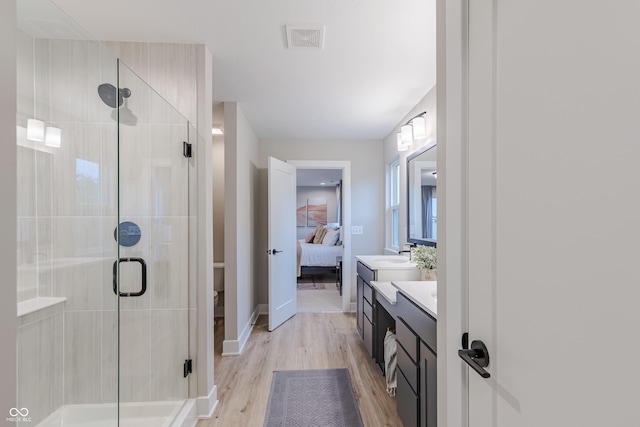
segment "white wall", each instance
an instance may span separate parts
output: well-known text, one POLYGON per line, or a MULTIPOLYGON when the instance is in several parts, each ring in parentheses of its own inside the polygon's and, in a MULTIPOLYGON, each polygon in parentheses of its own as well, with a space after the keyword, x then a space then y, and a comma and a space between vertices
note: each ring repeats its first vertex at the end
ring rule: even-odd
POLYGON ((223 354, 235 354, 240 352, 250 333, 252 320, 257 314, 258 301, 256 283, 257 272, 255 268, 257 254, 262 246, 257 243, 257 223, 258 212, 257 201, 259 196, 258 149, 258 139, 237 103, 228 102, 224 104, 225 145, 224 149, 225 161, 225 284, 225 338, 223 349, 223 354))
MULTIPOLYGON (((401 249, 406 243, 407 237, 407 187, 406 160, 408 156, 425 146, 433 144, 436 139, 436 122, 437 118, 436 109, 436 87, 434 86, 421 100, 403 119, 384 140, 384 164, 382 167, 386 170, 389 164, 394 160, 399 158, 400 162, 400 204, 399 208, 400 222, 400 245, 401 249), (417 141, 406 151, 402 152, 397 152, 397 144, 396 135, 402 125, 403 125, 411 118, 424 111, 428 112, 425 117, 426 121, 427 138, 423 140, 417 141)), ((388 228, 391 225, 385 222, 386 235, 390 234, 388 228)))
POLYGON ((3 59, 0 63, 0 97, 3 101, 0 105, 0 178, 0 198, 2 202, 0 208, 0 234, 2 238, 0 245, 0 269, 3 273, 1 285, 3 296, 0 300, 0 334, 5 344, 0 347, 0 358, 3 362, 0 371, 0 420, 6 425, 15 425, 15 423, 4 421, 10 409, 16 405, 16 352, 15 348, 17 323, 16 312, 16 147, 16 1, 5 1, 0 6, 0 49, 3 53, 3 59))
MULTIPOLYGON (((281 160, 331 160, 351 162, 351 192, 352 196, 351 225, 364 227, 364 234, 352 236, 352 265, 355 265, 355 255, 382 254, 384 227, 383 221, 384 203, 384 177, 382 141, 378 140, 288 140, 260 139, 260 170, 266 172, 268 156, 272 156, 281 160)), ((268 304, 268 283, 266 279, 266 256, 259 259, 259 304, 268 304)), ((266 216, 260 218, 260 230, 266 230, 260 234, 259 247, 267 248, 266 216)), ((351 301, 355 303, 355 267, 351 279, 351 301)), ((260 211, 267 212, 266 197, 261 200, 260 211)), ((266 178, 262 184, 262 193, 266 193, 266 178)))

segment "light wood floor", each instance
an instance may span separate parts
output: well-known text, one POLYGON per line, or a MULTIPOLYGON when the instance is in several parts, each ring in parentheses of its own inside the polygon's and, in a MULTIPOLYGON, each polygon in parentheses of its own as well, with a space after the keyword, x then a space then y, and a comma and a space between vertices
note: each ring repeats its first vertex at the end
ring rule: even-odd
POLYGON ((268 332, 267 316, 260 316, 242 354, 238 356, 220 356, 223 338, 223 321, 218 320, 215 329, 215 380, 219 402, 212 419, 199 421, 196 427, 263 427, 273 370, 284 370, 349 368, 354 391, 365 427, 403 427, 397 415, 395 398, 387 396, 385 381, 378 368, 369 357, 362 341, 356 331, 355 314, 335 313, 299 313, 274 331, 268 332))

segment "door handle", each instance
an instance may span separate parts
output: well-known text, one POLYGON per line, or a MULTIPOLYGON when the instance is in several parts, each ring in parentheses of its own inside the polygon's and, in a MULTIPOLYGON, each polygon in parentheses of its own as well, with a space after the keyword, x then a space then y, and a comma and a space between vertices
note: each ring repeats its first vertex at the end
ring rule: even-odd
POLYGON ((278 253, 284 252, 281 250, 271 249, 273 250, 269 250, 266 252, 270 255, 276 255, 278 253))
POLYGON ((146 265, 145 261, 141 258, 135 257, 131 257, 127 258, 121 258, 113 262, 113 290, 115 294, 121 297, 135 297, 142 296, 146 292, 147 286, 147 272, 146 265), (118 285, 118 276, 117 272, 119 263, 122 262, 137 262, 141 264, 141 290, 137 292, 119 292, 118 285))
MULTIPOLYGON (((489 356, 488 351, 484 343, 479 340, 474 340, 471 344, 471 349, 466 348, 458 350, 459 357, 475 370, 482 378, 489 378, 491 374, 484 369, 489 365, 489 356)), ((463 343, 464 341, 464 335, 463 337, 463 343)))

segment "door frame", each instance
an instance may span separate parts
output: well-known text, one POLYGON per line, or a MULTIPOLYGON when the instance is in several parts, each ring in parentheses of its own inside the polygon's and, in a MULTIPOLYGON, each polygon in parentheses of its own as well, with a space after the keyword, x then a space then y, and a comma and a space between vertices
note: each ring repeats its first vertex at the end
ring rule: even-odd
POLYGON ((468 146, 468 0, 436 0, 437 99, 438 177, 439 206, 438 247, 438 317, 437 328, 438 364, 437 368, 438 400, 438 426, 468 427, 468 370, 458 357, 457 351, 461 346, 462 333, 468 331, 468 231, 468 146))
POLYGON ((343 253, 342 276, 343 285, 342 300, 342 308, 343 312, 351 312, 355 311, 355 301, 352 308, 351 299, 351 292, 353 279, 352 274, 351 237, 351 161, 325 160, 286 160, 286 162, 294 166, 298 169, 338 169, 342 170, 342 187, 343 203, 342 207, 343 211, 342 237, 343 241, 343 253))

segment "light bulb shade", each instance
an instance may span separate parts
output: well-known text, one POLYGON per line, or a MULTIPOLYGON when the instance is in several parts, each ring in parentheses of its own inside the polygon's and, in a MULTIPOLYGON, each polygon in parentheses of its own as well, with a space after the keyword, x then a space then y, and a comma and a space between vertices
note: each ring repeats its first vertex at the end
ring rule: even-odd
POLYGON ((27 119, 27 139, 35 141, 44 141, 45 137, 45 131, 44 122, 34 119, 27 119))
POLYGON ((398 132, 397 135, 397 150, 398 152, 407 151, 408 149, 408 145, 405 145, 402 140, 402 136, 401 132, 398 132))
POLYGON ((45 145, 52 147, 61 147, 61 129, 56 127, 47 127, 45 134, 45 145))
POLYGON ((407 146, 411 145, 413 142, 413 138, 412 125, 408 124, 401 127, 401 131, 402 139, 403 144, 407 146))
POLYGON ((423 116, 419 116, 412 120, 413 132, 413 138, 419 140, 426 138, 426 120, 423 116))

